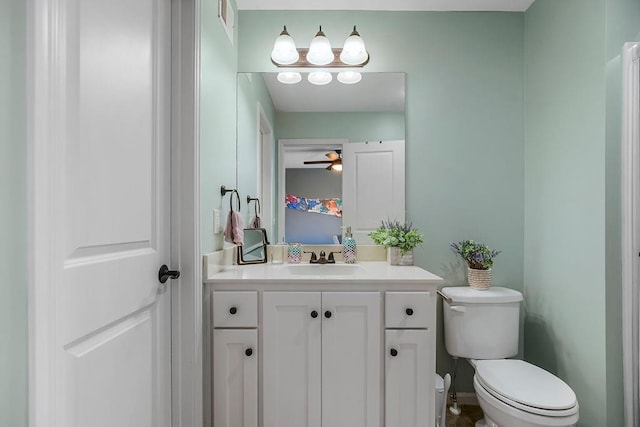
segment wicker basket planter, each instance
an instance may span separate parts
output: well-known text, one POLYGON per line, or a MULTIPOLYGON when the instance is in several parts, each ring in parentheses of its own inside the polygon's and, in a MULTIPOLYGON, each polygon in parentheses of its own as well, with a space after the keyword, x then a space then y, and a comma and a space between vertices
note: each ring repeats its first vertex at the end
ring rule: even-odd
POLYGON ((406 266, 410 266, 414 265, 413 256, 413 249, 409 250, 402 256, 400 248, 396 247, 389 247, 388 249, 387 258, 390 265, 406 266))
POLYGON ((474 269, 467 267, 467 273, 468 283, 470 287, 480 290, 485 290, 489 288, 491 284, 491 269, 483 270, 474 269))

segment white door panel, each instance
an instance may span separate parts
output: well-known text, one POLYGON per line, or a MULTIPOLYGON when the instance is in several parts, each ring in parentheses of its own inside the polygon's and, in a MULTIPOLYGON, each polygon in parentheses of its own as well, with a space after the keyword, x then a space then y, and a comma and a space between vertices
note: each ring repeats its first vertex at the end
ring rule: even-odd
POLYGON ((404 221, 405 215, 405 154, 404 141, 381 141, 383 142, 349 143, 343 145, 343 225, 351 226, 354 237, 359 243, 364 244, 373 242, 367 235, 380 225, 381 221, 386 219, 404 221))
POLYGON ((381 310, 381 295, 377 292, 323 292, 322 297, 323 316, 322 323, 322 422, 324 427, 377 427, 381 425, 381 367, 380 352, 382 327, 381 310))
POLYGON ((263 292, 263 391, 264 427, 321 427, 321 316, 320 312, 321 298, 319 292, 263 292), (310 314, 314 311, 318 314, 315 318, 310 314))
POLYGON ((42 116, 39 108, 33 119, 54 122, 53 132, 35 143, 52 147, 47 153, 51 171, 33 184, 50 208, 48 212, 35 210, 36 224, 40 217, 50 215, 56 224, 48 231, 52 244, 46 261, 52 263, 49 287, 51 299, 47 301, 52 334, 46 343, 38 342, 50 351, 49 377, 51 392, 50 403, 36 402, 39 419, 54 427, 165 427, 171 424, 170 331, 170 310, 169 291, 158 283, 158 270, 162 264, 169 264, 170 142, 170 72, 171 0, 76 0, 57 2, 42 1, 56 25, 45 31, 52 41, 50 69, 34 71, 55 77, 45 87, 35 87, 35 98, 49 96, 51 104, 42 116))

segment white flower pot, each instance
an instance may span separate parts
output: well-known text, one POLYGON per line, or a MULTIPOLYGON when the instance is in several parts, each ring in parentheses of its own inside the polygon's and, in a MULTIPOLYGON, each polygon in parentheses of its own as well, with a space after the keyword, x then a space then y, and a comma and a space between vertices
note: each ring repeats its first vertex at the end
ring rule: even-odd
POLYGON ((387 254, 387 259, 390 265, 409 266, 414 265, 413 256, 413 249, 409 250, 402 256, 400 248, 396 247, 389 247, 387 254))
POLYGON ((489 288, 491 284, 491 269, 484 270, 480 270, 474 269, 467 267, 467 273, 468 283, 470 287, 481 290, 485 290, 489 288))

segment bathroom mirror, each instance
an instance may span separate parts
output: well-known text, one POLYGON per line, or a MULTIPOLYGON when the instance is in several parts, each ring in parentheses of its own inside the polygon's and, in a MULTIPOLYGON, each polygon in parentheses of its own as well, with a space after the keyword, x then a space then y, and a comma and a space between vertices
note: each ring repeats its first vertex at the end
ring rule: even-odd
POLYGON ((260 228, 256 229, 243 229, 243 245, 238 247, 238 257, 237 262, 239 265, 250 264, 266 263, 267 259, 267 234, 265 229, 260 228))
MULTIPOLYGON (((333 205, 340 198, 343 205, 352 202, 343 198, 340 173, 326 170, 330 163, 304 163, 331 161, 343 143, 405 140, 405 73, 362 73, 362 80, 355 84, 338 83, 335 73, 331 83, 323 86, 312 85, 307 80, 307 74, 301 73, 302 80, 296 84, 285 84, 278 82, 277 73, 238 73, 237 170, 238 187, 243 193, 260 195, 263 209, 262 224, 277 242, 284 240, 310 244, 333 244, 341 233, 342 218, 322 213, 284 209, 286 197, 278 180, 292 181, 284 187, 292 187, 299 197, 322 201, 333 205), (282 161, 278 161, 280 141, 305 140, 310 143, 295 147, 290 143, 282 161), (295 221, 288 226, 283 216, 293 217, 295 221)), ((377 196, 373 196, 378 204, 385 203, 377 196)))

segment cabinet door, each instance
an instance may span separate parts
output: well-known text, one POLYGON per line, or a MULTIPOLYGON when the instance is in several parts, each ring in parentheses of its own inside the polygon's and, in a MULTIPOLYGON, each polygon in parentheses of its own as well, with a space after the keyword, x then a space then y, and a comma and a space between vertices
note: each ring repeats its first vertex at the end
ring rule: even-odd
POLYGON ((246 330, 217 329, 213 331, 213 426, 218 427, 257 427, 258 423, 257 412, 258 407, 257 392, 258 388, 257 333, 256 329, 246 330))
POLYGON ((324 292, 322 296, 323 309, 322 328, 322 416, 324 427, 380 427, 381 415, 381 340, 382 330, 381 307, 381 295, 377 292, 324 292))
POLYGON ((435 367, 433 359, 434 350, 431 346, 431 330, 386 330, 385 369, 385 427, 422 427, 435 424, 434 408, 434 377, 435 367))
POLYGON ((321 427, 321 394, 321 298, 319 292, 263 292, 263 385, 264 427, 321 427))

